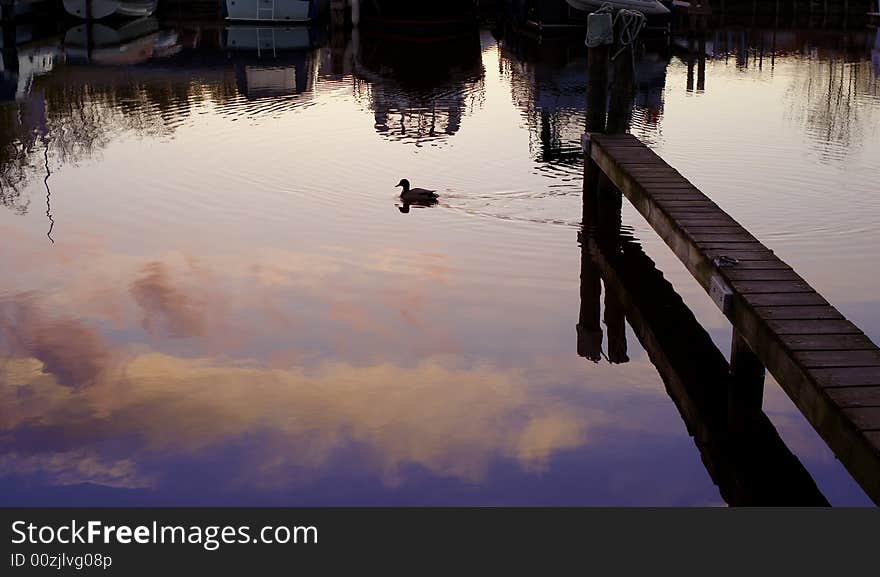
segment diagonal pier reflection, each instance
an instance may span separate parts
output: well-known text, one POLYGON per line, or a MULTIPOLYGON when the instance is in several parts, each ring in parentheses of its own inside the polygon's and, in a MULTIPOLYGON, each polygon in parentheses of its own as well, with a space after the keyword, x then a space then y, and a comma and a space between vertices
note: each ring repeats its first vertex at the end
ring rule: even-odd
POLYGON ((620 351, 621 340, 625 356, 625 337, 608 318, 626 318, 662 379, 700 453, 702 461, 725 501, 732 506, 828 506, 828 502, 798 458, 789 450, 760 406, 743 402, 737 392, 757 385, 743 380, 763 379, 763 375, 734 375, 729 364, 694 315, 634 237, 621 229, 621 196, 603 176, 595 189, 585 192, 584 221, 579 237, 582 252, 581 269, 581 303, 578 350, 582 355, 597 361, 601 345, 599 322, 600 279, 606 290, 605 313, 609 336, 609 360, 614 361, 611 351, 620 351))

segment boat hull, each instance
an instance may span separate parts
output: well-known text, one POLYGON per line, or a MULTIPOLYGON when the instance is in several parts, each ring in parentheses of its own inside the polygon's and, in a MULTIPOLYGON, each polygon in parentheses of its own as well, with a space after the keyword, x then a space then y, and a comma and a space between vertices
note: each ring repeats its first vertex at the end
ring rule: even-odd
POLYGON ((366 21, 379 22, 401 26, 454 25, 472 21, 475 17, 476 11, 476 5, 474 0, 446 0, 442 2, 414 2, 410 0, 373 0, 360 3, 361 18, 366 21))
POLYGON ((84 19, 96 20, 112 16, 137 17, 144 17, 151 16, 156 10, 158 6, 158 0, 64 0, 63 5, 66 12, 71 15, 84 19))
POLYGON ((569 6, 577 10, 587 12, 593 12, 599 9, 602 5, 607 3, 611 5, 614 10, 623 9, 632 10, 641 12, 647 16, 660 16, 670 14, 670 10, 665 6, 656 0, 614 0, 610 1, 604 0, 566 0, 569 6))
POLYGON ((231 21, 250 22, 266 22, 301 23, 310 21, 313 14, 312 2, 308 0, 226 0, 225 5, 226 19, 231 21))

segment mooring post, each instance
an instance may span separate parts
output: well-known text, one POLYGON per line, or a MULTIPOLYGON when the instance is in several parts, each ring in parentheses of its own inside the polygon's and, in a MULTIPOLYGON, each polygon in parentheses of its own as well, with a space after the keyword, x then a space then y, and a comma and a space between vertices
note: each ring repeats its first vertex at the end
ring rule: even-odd
POLYGON ((762 405, 765 374, 765 367, 746 341, 737 330, 733 329, 730 360, 730 369, 733 377, 728 393, 728 413, 729 427, 732 432, 741 432, 748 427, 753 415, 762 410, 762 405))
POLYGON ((351 6, 351 22, 353 27, 358 28, 360 21, 360 0, 350 0, 351 6))
POLYGON ((697 92, 705 92, 706 61, 706 32, 705 28, 701 28, 698 32, 697 80, 696 85, 697 92))
POLYGON ((586 110, 585 134, 582 143, 584 151, 584 178, 585 212, 588 206, 586 195, 596 195, 598 183, 599 168, 595 164, 591 157, 589 136, 592 132, 601 133, 605 132, 607 110, 608 70, 610 57, 609 46, 613 41, 613 29, 611 15, 607 13, 601 14, 593 13, 588 16, 587 34, 585 43, 588 48, 586 110))
MULTIPOLYGON (((596 228, 596 235, 601 245, 614 254, 618 254, 621 249, 622 205, 622 195, 606 175, 602 174, 599 178, 598 193, 598 222, 596 228)), ((605 302, 604 317, 608 340, 608 362, 616 364, 628 362, 626 334, 626 322, 624 310, 618 294, 610 290, 605 290, 605 302)), ((613 114, 609 110, 609 124, 613 114)), ((612 103, 614 96, 614 92, 612 88, 612 103)))
MULTIPOLYGON (((634 82, 634 73, 630 54, 623 52, 614 59, 612 66, 614 73, 609 91, 609 100, 605 134, 616 134, 625 133, 629 127, 632 113, 634 92, 633 88, 634 82)), ((620 196, 619 192, 609 183, 609 190, 620 196)))
POLYGON ((590 236, 594 234, 599 220, 599 184, 600 170, 591 157, 591 133, 604 133, 606 120, 609 52, 609 45, 613 40, 613 31, 610 14, 589 14, 586 42, 588 49, 588 59, 585 133, 582 140, 584 156, 583 207, 580 239, 581 249, 580 304, 579 321, 577 325, 577 346, 578 354, 595 362, 601 359, 603 333, 601 327, 601 278, 587 247, 590 236))

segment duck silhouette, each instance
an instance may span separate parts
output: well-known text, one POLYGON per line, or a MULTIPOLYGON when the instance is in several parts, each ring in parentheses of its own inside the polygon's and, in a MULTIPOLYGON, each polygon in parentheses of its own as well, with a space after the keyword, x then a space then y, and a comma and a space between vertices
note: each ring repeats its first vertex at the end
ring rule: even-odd
POLYGON ((435 191, 421 188, 410 188, 410 182, 404 178, 395 186, 402 187, 402 191, 400 195, 401 200, 406 204, 422 204, 427 203, 431 204, 435 203, 438 197, 435 191))

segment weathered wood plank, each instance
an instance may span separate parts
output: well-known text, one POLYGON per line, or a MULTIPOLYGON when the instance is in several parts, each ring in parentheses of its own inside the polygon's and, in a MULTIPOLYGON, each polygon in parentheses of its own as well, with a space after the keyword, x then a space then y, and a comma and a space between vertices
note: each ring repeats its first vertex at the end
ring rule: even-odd
POLYGON ((657 204, 655 204, 657 211, 664 213, 676 219, 680 217, 698 218, 701 216, 716 214, 717 210, 711 206, 706 205, 704 206, 678 207, 662 207, 657 204))
POLYGON ((880 372, 880 350, 839 350, 837 351, 803 351, 794 353, 794 358, 807 368, 852 367, 876 367, 880 372))
POLYGON ((651 195, 655 200, 670 201, 692 200, 699 199, 698 194, 688 192, 687 190, 679 189, 662 189, 662 191, 656 191, 651 195))
POLYGON ((871 443, 876 454, 880 454, 880 431, 866 431, 865 435, 871 443))
POLYGON ((756 307, 761 306, 805 306, 828 305, 828 303, 820 294, 813 292, 806 293, 787 293, 777 294, 753 293, 741 295, 751 305, 756 307))
POLYGON ((696 227, 711 227, 718 226, 725 227, 732 226, 739 227, 739 225, 735 220, 728 216, 715 214, 711 215, 684 216, 676 220, 683 227, 693 226, 696 227))
POLYGON ((780 294, 785 293, 815 292, 805 281, 731 281, 732 287, 743 294, 756 293, 776 293, 780 294))
POLYGON ((741 268, 737 265, 723 268, 723 273, 728 279, 740 281, 753 280, 757 281, 762 280, 767 280, 784 281, 789 280, 802 281, 803 279, 791 269, 786 268, 766 270, 741 268))
MULTIPOLYGON (((769 250, 765 248, 756 249, 752 247, 739 247, 735 248, 727 247, 709 247, 704 249, 704 253, 710 261, 716 257, 725 256, 739 260, 738 267, 742 267, 745 262, 765 263, 770 262, 774 258, 774 254, 769 250)), ((812 303, 802 303, 805 304, 814 304, 812 303)))
POLYGON ((704 198, 684 199, 685 200, 661 198, 658 197, 654 199, 656 203, 665 208, 683 208, 704 207, 717 208, 716 204, 704 198))
POLYGON ((786 263, 778 259, 764 259, 762 260, 742 260, 732 267, 725 267, 724 270, 791 270, 791 267, 786 263))
POLYGON ((722 243, 726 242, 735 243, 741 243, 745 242, 750 243, 755 243, 760 242, 748 233, 732 233, 734 234, 716 233, 705 233, 689 234, 697 243, 722 243))
POLYGON ((819 384, 824 387, 865 386, 880 386, 880 367, 848 367, 846 368, 832 368, 812 369, 811 373, 819 384))
POLYGON ((880 431, 880 407, 860 407, 854 408, 843 409, 844 413, 849 416, 859 429, 865 431, 880 431))
POLYGON ((836 404, 842 408, 871 407, 880 407, 880 386, 859 386, 857 387, 838 387, 826 389, 827 394, 836 404))
POLYGON ((768 326, 778 335, 808 334, 808 335, 829 334, 860 334, 861 332, 854 324, 849 321, 844 319, 796 320, 785 320, 771 319, 766 321, 768 326))
POLYGON ((765 247, 761 243, 755 242, 730 243, 718 242, 699 241, 694 243, 698 248, 705 252, 712 250, 719 251, 720 254, 737 258, 735 254, 729 254, 735 251, 749 251, 762 253, 765 258, 774 254, 773 252, 765 247))
POLYGON ((744 229, 738 226, 728 225, 707 226, 701 225, 689 225, 680 221, 677 223, 681 225, 683 230, 693 236, 695 235, 716 234, 728 235, 743 232, 744 229))
POLYGON ((670 179, 657 177, 659 178, 647 179, 649 178, 640 179, 639 184, 642 188, 649 191, 653 191, 665 188, 675 189, 685 187, 690 183, 680 181, 679 179, 670 179))
POLYGON ((664 189, 663 193, 654 192, 652 195, 655 201, 689 201, 693 200, 697 197, 677 189, 664 189))
POLYGON ((776 307, 756 307, 755 311, 761 318, 768 319, 790 320, 805 319, 844 319, 843 315, 832 306, 780 306, 776 307))
POLYGON ((807 335, 781 335, 780 339, 786 348, 793 352, 802 351, 837 350, 877 350, 876 345, 863 334, 852 334, 816 335, 811 334, 807 335))

